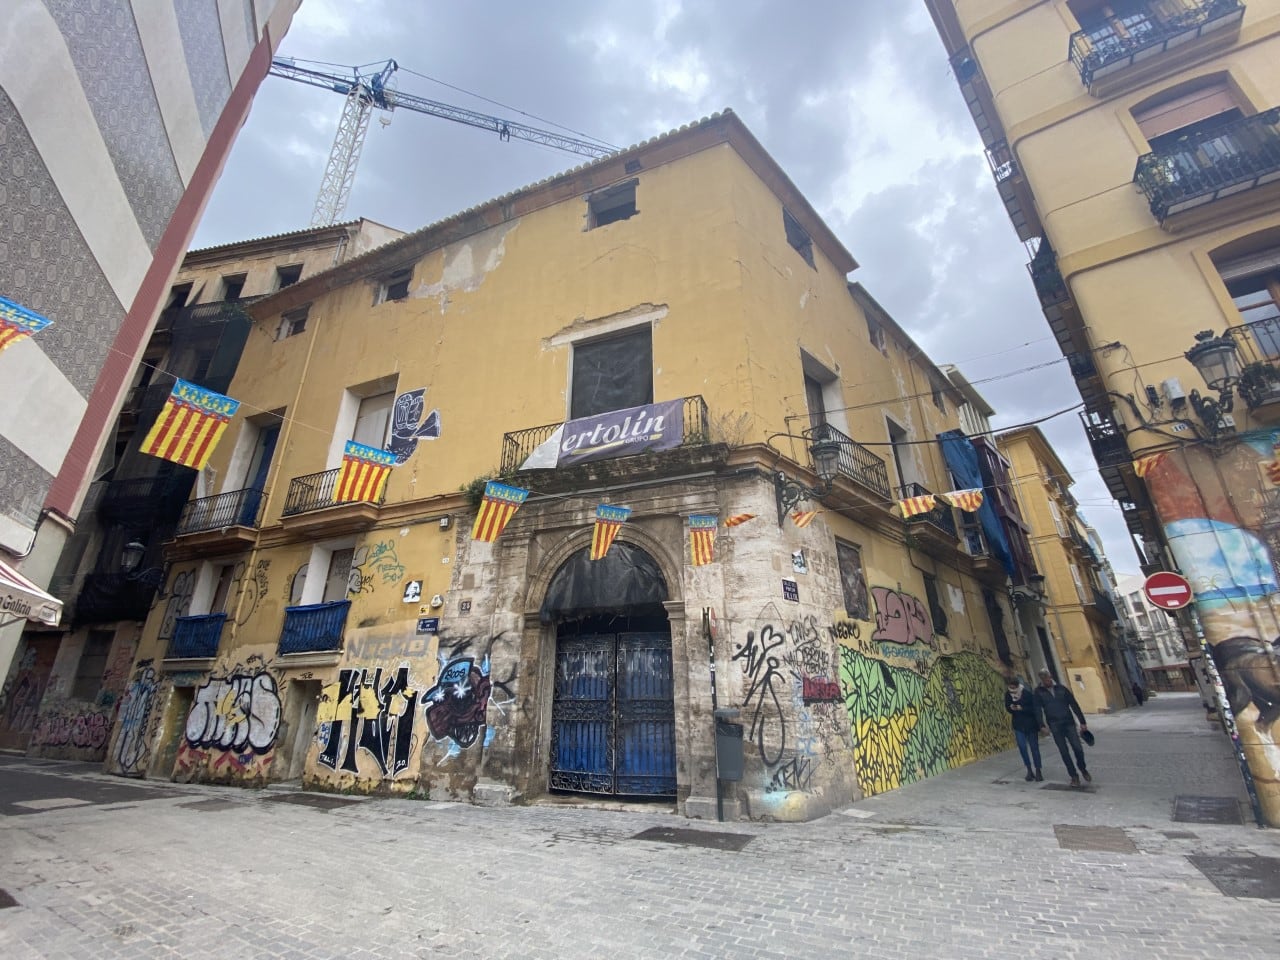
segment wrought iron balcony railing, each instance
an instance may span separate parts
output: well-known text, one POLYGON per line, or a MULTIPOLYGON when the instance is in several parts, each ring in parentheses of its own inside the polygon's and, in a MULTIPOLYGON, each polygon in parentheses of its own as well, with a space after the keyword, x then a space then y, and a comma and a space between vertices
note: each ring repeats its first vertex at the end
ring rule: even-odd
POLYGON ((1055 253, 1046 240, 1041 239, 1037 252, 1027 266, 1042 306, 1047 307, 1063 303, 1069 299, 1069 294, 1064 280, 1059 269, 1055 253))
MULTIPOLYGON (((926 523, 936 528, 952 538, 959 538, 953 509, 939 500, 933 510, 927 513, 918 515, 909 519, 908 523, 919 522, 926 523)), ((900 499, 929 495, 932 492, 919 483, 910 483, 900 487, 898 491, 900 499)))
POLYGON ((256 527, 264 497, 262 489, 246 488, 191 501, 185 505, 176 530, 177 536, 234 526, 256 527))
POLYGON ((1094 586, 1093 591, 1094 604, 1097 609, 1106 619, 1113 620, 1118 619, 1118 612, 1112 599, 1109 595, 1094 586))
POLYGON ((279 653, 288 654, 337 651, 341 648, 346 619, 351 605, 349 599, 314 605, 287 607, 285 611, 285 620, 279 644, 279 653))
POLYGON ((167 659, 210 659, 217 656, 222 628, 228 615, 224 612, 204 615, 182 616, 175 618, 173 634, 166 653, 167 659))
POLYGON ((1079 413, 1096 459, 1100 466, 1117 465, 1129 462, 1132 458, 1122 429, 1107 412, 1086 410, 1079 413))
POLYGON ((812 441, 835 440, 841 445, 837 468, 840 475, 859 483, 886 500, 890 499, 891 488, 886 465, 884 461, 828 423, 822 423, 810 430, 812 441))
POLYGON ((1227 333, 1235 342, 1242 366, 1236 389, 1250 410, 1280 401, 1280 317, 1265 319, 1227 329, 1227 333))
POLYGON ((1146 195, 1152 215, 1162 224, 1173 215, 1280 179, 1280 107, 1211 129, 1189 134, 1168 146, 1139 158, 1133 178, 1146 195))
POLYGON ((146 621, 158 586, 149 580, 131 578, 121 573, 90 573, 83 578, 79 593, 75 600, 76 623, 106 623, 120 621, 146 621))
MULTIPOLYGON (((549 438, 562 424, 558 422, 506 433, 503 437, 500 470, 504 475, 516 471, 538 446, 549 438)), ((702 396, 696 395, 683 398, 683 447, 709 442, 709 418, 707 406, 702 396)))
POLYGON ((1006 140, 1000 140, 985 151, 994 179, 998 185, 1018 174, 1018 166, 1006 140))
POLYGON ((1239 25, 1243 17, 1245 6, 1241 0, 1161 0, 1139 5, 1117 12, 1100 23, 1071 34, 1069 45, 1069 58, 1079 72, 1084 85, 1092 90, 1095 81, 1211 33, 1239 25))
MULTIPOLYGON (((342 470, 338 468, 293 478, 290 483, 282 513, 286 517, 334 506, 336 502, 337 483, 342 470)), ((364 501, 382 503, 385 497, 385 483, 377 501, 364 501)))

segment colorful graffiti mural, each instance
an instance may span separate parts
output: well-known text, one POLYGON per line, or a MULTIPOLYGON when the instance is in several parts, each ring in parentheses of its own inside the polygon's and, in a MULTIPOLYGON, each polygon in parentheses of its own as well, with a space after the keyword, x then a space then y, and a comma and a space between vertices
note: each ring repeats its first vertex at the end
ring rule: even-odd
POLYGON ((340 670, 338 682, 324 688, 317 717, 321 749, 317 761, 332 770, 359 775, 358 750, 371 757, 382 777, 394 777, 408 768, 415 741, 413 736, 418 694, 410 685, 408 665, 402 665, 393 672, 380 669, 357 668, 340 670))
POLYGON ((448 739, 459 748, 470 747, 478 739, 481 728, 486 725, 486 715, 492 686, 489 659, 487 654, 478 666, 473 658, 465 657, 449 661, 441 668, 435 684, 424 696, 426 721, 432 737, 438 740, 448 739))
POLYGON ((840 680, 854 739, 855 770, 860 788, 867 795, 884 792, 1012 746, 1012 736, 1003 707, 1004 679, 983 657, 970 653, 938 657, 927 671, 898 667, 847 647, 842 647, 840 680))
POLYGON ((192 708, 188 715, 185 730, 186 741, 191 747, 237 753, 265 753, 273 747, 280 723, 281 703, 275 678, 263 668, 252 672, 234 672, 222 677, 212 677, 196 691, 192 708))
POLYGON ((96 753, 105 749, 110 727, 110 716, 91 708, 78 701, 68 701, 44 707, 35 722, 32 739, 33 746, 59 748, 96 753))
POLYGON ((49 676, 53 657, 39 658, 35 648, 27 647, 18 658, 16 665, 0 692, 0 746, 16 746, 25 748, 36 718, 49 676))

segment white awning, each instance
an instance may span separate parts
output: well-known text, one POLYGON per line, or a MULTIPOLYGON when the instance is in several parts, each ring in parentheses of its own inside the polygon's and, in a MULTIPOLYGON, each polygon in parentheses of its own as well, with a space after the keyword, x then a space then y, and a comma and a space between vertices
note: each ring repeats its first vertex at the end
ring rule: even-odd
POLYGON ((63 603, 44 591, 0 560, 0 627, 21 620, 26 620, 51 626, 58 626, 63 603))

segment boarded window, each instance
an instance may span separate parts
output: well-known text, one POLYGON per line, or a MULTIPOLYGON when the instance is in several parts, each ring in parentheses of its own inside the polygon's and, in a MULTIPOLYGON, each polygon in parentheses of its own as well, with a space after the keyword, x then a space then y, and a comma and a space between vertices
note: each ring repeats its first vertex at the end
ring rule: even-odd
POLYGON ((282 314, 280 324, 277 331, 276 339, 280 340, 297 335, 305 331, 309 313, 309 307, 305 307, 282 314))
POLYGON ((805 393, 811 428, 827 422, 826 409, 823 393, 823 384, 813 377, 806 375, 804 379, 805 393))
POLYGON ((935 633, 946 636, 948 632, 948 625, 947 616, 940 601, 936 577, 925 574, 924 579, 927 599, 935 633))
POLYGON ((114 638, 114 631, 91 630, 87 638, 78 665, 71 695, 71 699, 88 701, 95 700, 101 689, 109 654, 114 638))
POLYGON ((571 419, 653 403, 653 384, 652 333, 649 325, 626 333, 574 345, 571 396, 571 419))
POLYGON ((392 408, 395 395, 394 390, 362 399, 359 405, 355 425, 351 439, 358 443, 381 449, 387 438, 392 408))

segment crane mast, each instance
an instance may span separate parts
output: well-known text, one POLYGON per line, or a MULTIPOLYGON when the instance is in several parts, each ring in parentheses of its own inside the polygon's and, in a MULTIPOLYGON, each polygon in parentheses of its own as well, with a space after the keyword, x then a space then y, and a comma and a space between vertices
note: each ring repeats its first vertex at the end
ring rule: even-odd
POLYGON ((275 58, 269 71, 273 75, 340 93, 346 98, 313 213, 311 226, 326 226, 338 222, 347 206, 372 112, 375 108, 389 112, 399 108, 438 117, 496 133, 503 142, 516 138, 597 159, 615 151, 611 146, 538 128, 401 92, 392 88, 392 80, 399 67, 394 59, 368 67, 343 67, 348 73, 337 73, 288 58, 275 58))

